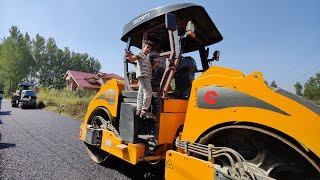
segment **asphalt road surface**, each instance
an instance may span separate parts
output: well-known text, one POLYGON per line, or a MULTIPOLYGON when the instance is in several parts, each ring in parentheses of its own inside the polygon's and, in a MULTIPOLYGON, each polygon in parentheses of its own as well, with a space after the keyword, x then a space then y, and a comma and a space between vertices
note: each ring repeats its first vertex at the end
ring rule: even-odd
POLYGON ((79 128, 80 122, 76 120, 48 111, 40 109, 28 109, 12 108, 9 100, 3 100, 0 112, 0 179, 19 179, 17 180, 30 179, 34 180, 37 179, 71 179, 112 179, 116 180, 135 179, 163 179, 163 168, 156 166, 152 166, 146 163, 141 163, 135 166, 114 157, 109 157, 106 163, 99 165, 92 162, 86 153, 86 149, 84 144, 79 138, 79 128))

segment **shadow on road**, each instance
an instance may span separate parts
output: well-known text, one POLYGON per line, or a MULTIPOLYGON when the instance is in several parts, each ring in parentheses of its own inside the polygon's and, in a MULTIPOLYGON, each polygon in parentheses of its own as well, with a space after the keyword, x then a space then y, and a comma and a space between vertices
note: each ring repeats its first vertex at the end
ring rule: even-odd
POLYGON ((7 143, 0 143, 0 151, 2 149, 11 148, 17 146, 15 144, 7 143))
POLYGON ((25 107, 21 110, 29 110, 27 111, 34 110, 40 110, 42 109, 35 107, 37 108, 29 107, 25 107))
MULTIPOLYGON (((11 111, 0 111, 0 115, 11 115, 11 111)), ((0 119, 0 124, 3 124, 2 120, 1 122, 1 117, 0 119)), ((1 139, 1 134, 0 136, 0 141, 1 139)))
POLYGON ((0 135, 0 151, 2 149, 15 147, 16 145, 15 144, 7 143, 1 143, 1 132, 0 135))
POLYGON ((107 168, 110 168, 115 170, 134 180, 164 180, 164 171, 165 167, 164 165, 164 161, 160 161, 157 165, 152 165, 147 162, 141 162, 136 165, 133 165, 114 156, 109 156, 107 160, 102 164, 101 165, 107 168))
POLYGON ((0 111, 0 115, 11 115, 11 111, 0 111))

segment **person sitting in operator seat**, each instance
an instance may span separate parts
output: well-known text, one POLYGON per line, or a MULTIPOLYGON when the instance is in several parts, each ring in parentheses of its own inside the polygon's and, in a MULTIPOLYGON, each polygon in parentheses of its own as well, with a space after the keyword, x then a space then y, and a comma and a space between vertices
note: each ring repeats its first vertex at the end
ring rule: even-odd
POLYGON ((161 49, 159 41, 155 40, 154 41, 154 49, 148 56, 150 60, 151 58, 151 63, 152 63, 154 67, 152 73, 151 84, 154 92, 158 92, 163 74, 165 70, 166 66, 166 57, 159 57, 160 53, 164 52, 161 49), (158 65, 155 65, 156 64, 158 65))

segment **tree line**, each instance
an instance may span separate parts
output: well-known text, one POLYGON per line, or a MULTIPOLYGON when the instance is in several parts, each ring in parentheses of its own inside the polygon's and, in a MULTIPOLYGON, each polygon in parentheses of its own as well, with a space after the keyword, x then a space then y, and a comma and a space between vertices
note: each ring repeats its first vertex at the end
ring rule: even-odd
POLYGON ((305 98, 313 101, 317 103, 318 104, 320 104, 320 72, 317 72, 314 77, 311 77, 304 83, 303 87, 302 84, 299 82, 298 82, 294 85, 296 92, 296 94, 301 96, 305 98))
MULTIPOLYGON (((294 85, 295 90, 297 95, 301 96, 317 104, 320 104, 320 72, 319 72, 314 75, 316 76, 310 77, 302 86, 302 83, 298 82, 294 85)), ((266 80, 265 83, 270 86, 275 88, 278 87, 278 86, 275 81, 272 81, 270 85, 269 84, 266 80)))
POLYGON ((18 84, 24 81, 40 83, 43 87, 49 87, 50 86, 61 90, 65 85, 65 81, 63 77, 67 70, 73 70, 93 73, 97 73, 101 70, 101 65, 99 61, 93 57, 91 57, 86 53, 79 53, 72 51, 67 47, 59 49, 53 37, 46 39, 37 33, 36 38, 31 38, 28 33, 22 34, 16 26, 12 26, 9 30, 10 35, 1 39, 0 48, 0 85, 2 85, 7 93, 14 91, 17 87, 18 84))
POLYGON ((264 80, 266 81, 264 81, 266 85, 270 86, 270 87, 277 88, 278 86, 275 81, 273 81, 269 84, 271 85, 269 85, 268 81, 264 80))

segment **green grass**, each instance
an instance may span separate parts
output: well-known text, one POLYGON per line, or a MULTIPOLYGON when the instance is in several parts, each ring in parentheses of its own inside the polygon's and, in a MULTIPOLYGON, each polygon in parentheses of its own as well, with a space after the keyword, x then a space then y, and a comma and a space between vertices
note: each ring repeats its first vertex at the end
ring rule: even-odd
POLYGON ((40 89, 40 90, 37 94, 37 98, 39 103, 43 103, 46 105, 45 109, 48 110, 66 115, 67 116, 83 121, 87 108, 91 100, 96 93, 97 92, 85 91, 73 91, 63 90, 49 89, 51 90, 45 89, 40 89))
POLYGON ((320 105, 320 100, 314 100, 313 102, 318 105, 320 105))

